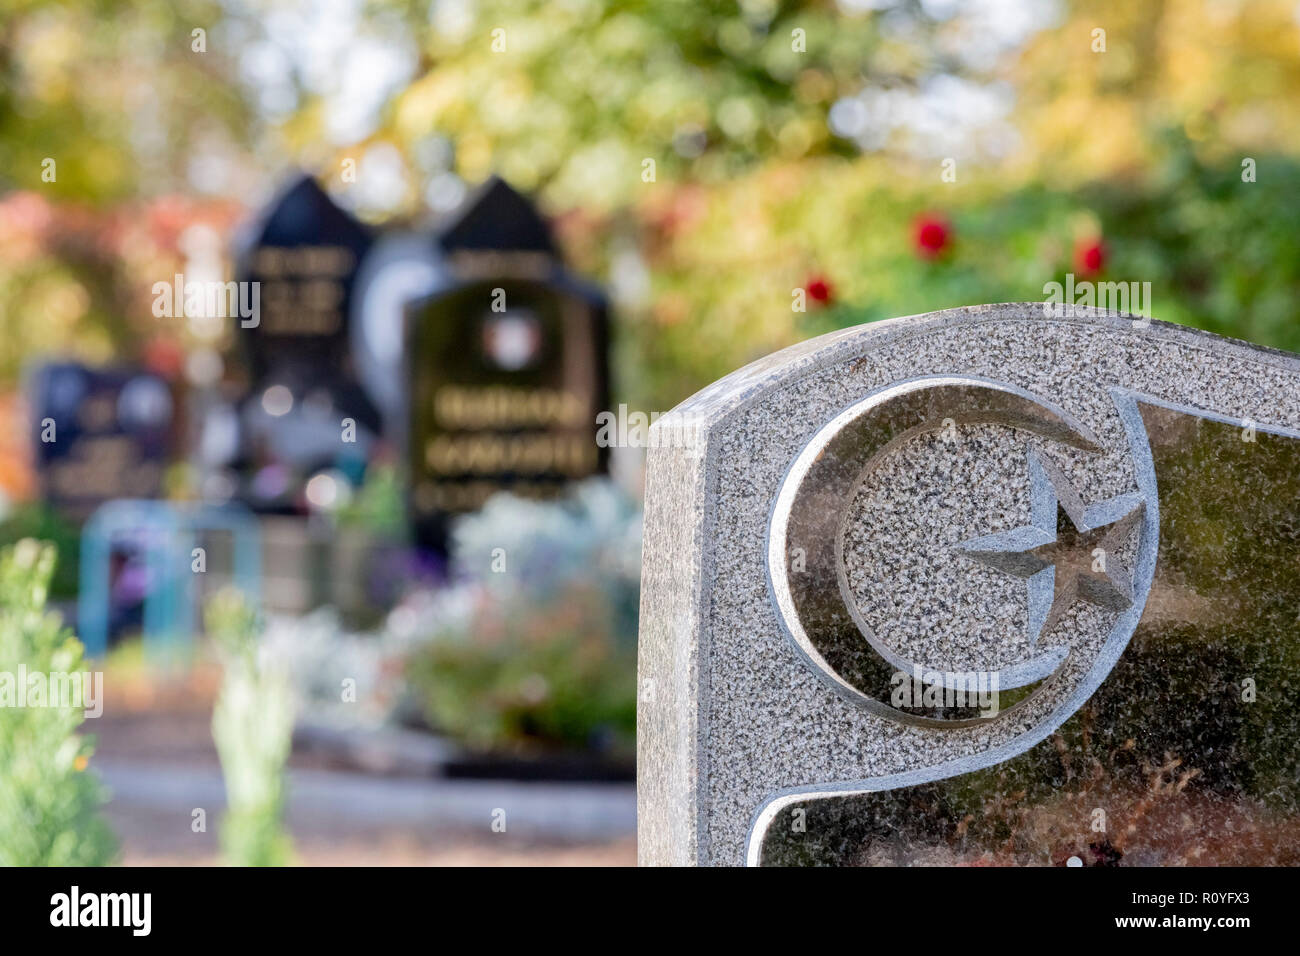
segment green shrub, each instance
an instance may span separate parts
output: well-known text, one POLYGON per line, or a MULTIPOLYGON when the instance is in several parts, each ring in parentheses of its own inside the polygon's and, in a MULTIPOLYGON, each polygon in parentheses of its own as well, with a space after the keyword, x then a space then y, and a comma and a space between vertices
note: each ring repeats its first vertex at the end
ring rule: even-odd
MULTIPOLYGON (((112 834, 97 812, 106 798, 102 785, 87 767, 94 741, 76 733, 84 718, 83 708, 71 706, 1 706, 0 711, 0 864, 30 866, 87 866, 108 864, 116 851, 112 834)), ((83 670, 83 646, 58 617, 44 610, 56 559, 55 549, 27 538, 0 553, 0 665, 11 675, 24 666, 27 673, 76 673, 83 670)))
POLYGON ((58 558, 48 585, 49 597, 56 600, 74 599, 78 594, 79 572, 80 531, 77 525, 65 518, 48 505, 41 503, 26 503, 16 507, 0 521, 0 547, 9 547, 24 539, 33 539, 48 543, 54 548, 58 558))

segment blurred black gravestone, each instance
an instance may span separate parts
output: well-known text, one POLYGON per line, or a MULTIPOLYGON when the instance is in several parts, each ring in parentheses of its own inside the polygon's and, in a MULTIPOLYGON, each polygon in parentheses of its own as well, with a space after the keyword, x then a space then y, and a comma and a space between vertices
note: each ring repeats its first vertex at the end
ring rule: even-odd
POLYGON ((467 201, 439 238, 450 280, 443 288, 407 307, 407 354, 410 396, 408 458, 411 478, 410 501, 415 536, 423 546, 444 549, 447 517, 478 509, 493 493, 504 490, 528 498, 555 498, 572 482, 606 470, 607 450, 597 446, 595 418, 608 398, 608 337, 606 300, 600 290, 570 274, 561 263, 549 229, 530 202, 495 177, 467 201))
POLYGON ((239 281, 259 283, 260 315, 236 329, 249 385, 238 412, 240 434, 235 465, 240 497, 259 512, 293 513, 303 510, 309 479, 322 472, 353 485, 360 483, 371 448, 381 430, 380 414, 357 378, 352 364, 349 328, 353 290, 359 264, 373 241, 369 229, 335 204, 310 175, 300 174, 289 182, 254 223, 236 256, 239 281))
POLYGON ((97 368, 71 362, 55 362, 36 367, 27 384, 34 454, 41 498, 56 511, 74 521, 84 520, 102 503, 116 498, 156 498, 162 495, 165 472, 175 449, 175 400, 167 381, 149 371, 125 366, 97 368))

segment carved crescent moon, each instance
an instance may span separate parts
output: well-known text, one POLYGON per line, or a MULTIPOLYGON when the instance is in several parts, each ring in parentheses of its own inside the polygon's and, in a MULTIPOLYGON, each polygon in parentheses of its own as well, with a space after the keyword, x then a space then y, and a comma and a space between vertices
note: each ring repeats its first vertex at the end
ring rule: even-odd
MULTIPOLYGON (((816 432, 791 465, 775 500, 769 524, 767 567, 772 600, 791 640, 810 666, 838 692, 862 706, 896 720, 929 726, 954 727, 976 724, 981 718, 943 719, 908 714, 888 704, 890 680, 897 672, 914 673, 915 664, 882 643, 859 613, 843 563, 844 535, 850 506, 860 488, 890 452, 920 434, 955 424, 1000 424, 1024 429, 1044 438, 1095 453, 1103 451, 1090 431, 1062 409, 1021 388, 976 377, 934 376, 910 380, 882 389, 849 406, 816 432)), ((1027 686, 1055 674, 1068 656, 1069 648, 1055 647, 996 672, 997 687, 1007 689, 1027 686)), ((954 687, 952 675, 944 675, 944 687, 954 687)))

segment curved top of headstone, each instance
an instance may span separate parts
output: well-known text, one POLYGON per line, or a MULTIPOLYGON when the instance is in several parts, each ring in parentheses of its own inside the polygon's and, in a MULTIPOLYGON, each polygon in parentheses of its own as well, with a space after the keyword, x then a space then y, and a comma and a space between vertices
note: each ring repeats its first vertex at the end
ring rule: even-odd
POLYGON ((1050 316, 1043 301, 968 306, 877 321, 830 332, 771 353, 744 366, 709 385, 674 407, 668 415, 688 413, 694 423, 703 424, 719 420, 764 390, 834 362, 892 342, 954 326, 981 323, 1025 322, 1028 326, 1044 322, 1063 322, 1091 328, 1123 330, 1144 329, 1154 341, 1162 338, 1219 350, 1245 350, 1258 359, 1274 355, 1284 367, 1297 367, 1300 357, 1292 353, 1222 336, 1204 330, 1151 318, 1080 306, 1069 307, 1065 315, 1050 316))

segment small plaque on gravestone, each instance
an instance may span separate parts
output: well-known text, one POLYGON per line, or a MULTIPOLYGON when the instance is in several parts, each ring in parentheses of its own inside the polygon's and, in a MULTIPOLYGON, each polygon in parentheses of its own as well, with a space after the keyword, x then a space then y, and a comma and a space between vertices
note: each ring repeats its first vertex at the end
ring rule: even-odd
POLYGON ((427 544, 438 540, 443 517, 479 508, 493 493, 504 490, 533 499, 557 496, 571 482, 604 470, 606 452, 596 444, 596 415, 607 403, 607 337, 605 303, 600 293, 567 273, 559 262, 544 223, 528 202, 496 179, 477 195, 441 238, 454 279, 450 286, 409 309, 410 438, 411 500, 417 531, 427 544))
POLYGON ((350 316, 355 275, 372 239, 368 229, 335 204, 310 175, 300 175, 279 194, 257 220, 236 260, 239 281, 258 284, 260 310, 255 322, 242 321, 236 331, 247 368, 248 392, 239 412, 240 432, 238 470, 242 472, 241 494, 257 511, 294 511, 303 506, 303 488, 316 471, 343 468, 351 480, 359 480, 370 444, 382 429, 380 415, 355 374, 351 355, 350 316))
POLYGON ((963 308, 844 330, 770 356, 718 382, 659 421, 657 429, 688 417, 698 440, 690 449, 652 442, 648 465, 639 667, 638 847, 647 864, 1296 865, 1300 802, 1300 358, 1148 319, 1080 308, 1046 314, 1042 303, 963 308))
POLYGON ((37 368, 28 385, 33 445, 42 499, 71 519, 83 520, 103 502, 118 498, 154 498, 162 494, 164 473, 174 450, 174 399, 167 382, 152 373, 134 368, 94 368, 75 363, 52 363, 37 368))

